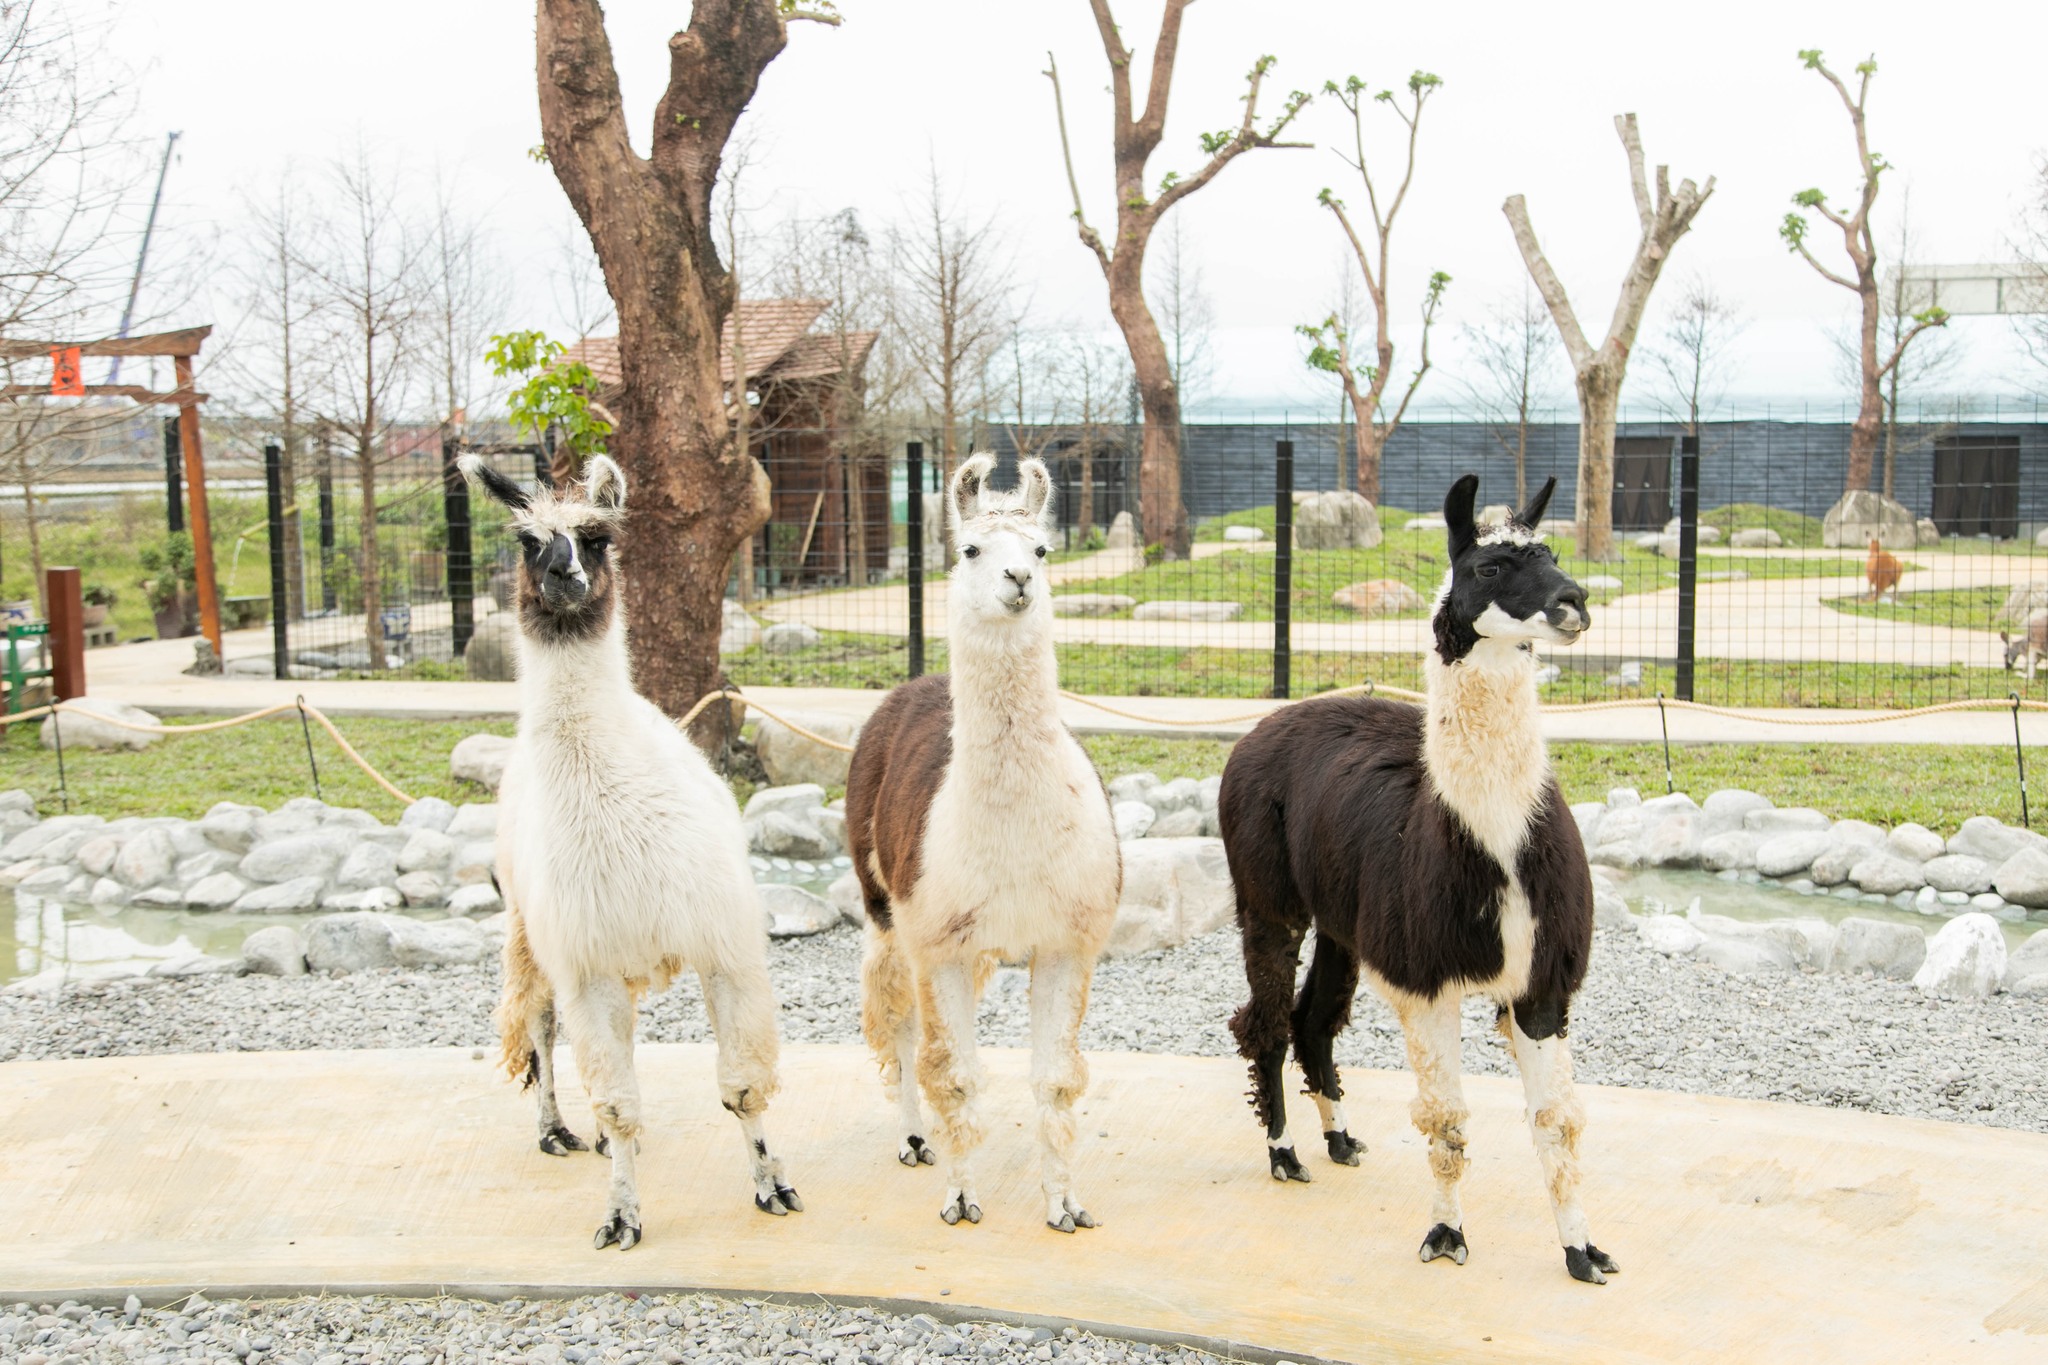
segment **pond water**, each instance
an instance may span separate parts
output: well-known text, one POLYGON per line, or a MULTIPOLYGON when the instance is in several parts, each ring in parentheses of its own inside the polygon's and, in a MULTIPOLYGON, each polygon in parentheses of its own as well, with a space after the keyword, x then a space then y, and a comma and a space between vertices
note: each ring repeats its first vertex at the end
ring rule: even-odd
MULTIPOLYGON (((1713 873, 1650 868, 1626 875, 1611 884, 1638 914, 1669 913, 1683 915, 1697 903, 1699 912, 1750 922, 1792 918, 1819 918, 1833 924, 1851 916, 1911 924, 1931 935, 1951 916, 1972 907, 1939 906, 1940 914, 1927 914, 1885 899, 1873 900, 1849 887, 1850 895, 1839 895, 1823 890, 1805 894, 1779 882, 1726 880, 1713 873)), ((2009 950, 2017 947, 2044 925, 2031 921, 2001 921, 2009 950)))
MULTIPOLYGON (((69 903, 16 889, 12 922, 0 918, 0 982, 33 976, 51 968, 64 968, 71 979, 135 975, 157 964, 199 955, 235 957, 249 933, 277 923, 301 929, 316 914, 268 914, 204 913, 132 906, 114 907, 69 903)), ((795 884, 820 895, 851 863, 843 855, 829 863, 755 857, 754 866, 757 882, 795 884)), ((447 918, 445 908, 398 911, 424 919, 447 918)))

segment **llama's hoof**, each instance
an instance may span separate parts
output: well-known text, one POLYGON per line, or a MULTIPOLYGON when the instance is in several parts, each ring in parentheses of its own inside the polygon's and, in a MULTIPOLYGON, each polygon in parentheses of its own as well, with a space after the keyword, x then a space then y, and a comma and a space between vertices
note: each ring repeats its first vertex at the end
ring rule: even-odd
POLYGON ((1345 1130, 1332 1130, 1324 1132, 1327 1148, 1331 1159, 1340 1164, 1356 1167, 1360 1164, 1359 1156, 1367 1150, 1365 1144, 1353 1138, 1345 1130))
POLYGON ((801 1212, 805 1209, 799 1195, 791 1186, 779 1185, 775 1187, 774 1202, 780 1204, 781 1208, 789 1212, 801 1212))
POLYGON ((1607 1274, 1618 1273, 1618 1266, 1612 1258, 1589 1242, 1584 1248, 1568 1246, 1564 1248, 1568 1271, 1575 1280, 1593 1284, 1605 1284, 1607 1274))
POLYGON ((1269 1147, 1270 1172, 1274 1180, 1284 1182, 1292 1180, 1304 1183, 1313 1183, 1310 1174, 1301 1164, 1292 1147, 1269 1147))
POLYGON ((1421 1246, 1419 1254, 1421 1261, 1426 1263, 1442 1257, 1448 1257, 1456 1264, 1461 1266, 1466 1263, 1468 1255, 1467 1243, 1462 1230, 1440 1223, 1430 1229, 1421 1246))
POLYGON ((600 1135, 595 1145, 595 1154, 601 1157, 607 1157, 610 1153, 610 1141, 608 1135, 600 1135))
POLYGON ((776 1197, 757 1193, 754 1197, 755 1206, 759 1211, 778 1217, 785 1216, 787 1211, 776 1197))
POLYGON ((1048 1225, 1057 1231, 1070 1234, 1081 1228, 1094 1228, 1099 1226, 1090 1214, 1083 1209, 1068 1209, 1057 1221, 1048 1220, 1048 1225))
POLYGON ((942 1220, 949 1226, 954 1226, 964 1220, 971 1224, 978 1224, 982 1217, 982 1211, 977 1203, 970 1202, 964 1192, 953 1196, 941 1211, 942 1220))
POLYGON ((565 1127, 558 1124, 542 1135, 539 1141, 539 1148, 543 1153, 554 1156, 565 1156, 572 1152, 587 1151, 588 1147, 583 1141, 565 1127))
POLYGON ((898 1159, 900 1163, 913 1168, 921 1164, 931 1165, 936 1163, 936 1153, 919 1135, 912 1134, 907 1136, 899 1148, 898 1159))
POLYGON ((594 1236, 594 1248, 600 1250, 616 1243, 621 1250, 631 1250, 642 1238, 642 1227, 623 1212, 614 1212, 605 1224, 601 1225, 594 1236))

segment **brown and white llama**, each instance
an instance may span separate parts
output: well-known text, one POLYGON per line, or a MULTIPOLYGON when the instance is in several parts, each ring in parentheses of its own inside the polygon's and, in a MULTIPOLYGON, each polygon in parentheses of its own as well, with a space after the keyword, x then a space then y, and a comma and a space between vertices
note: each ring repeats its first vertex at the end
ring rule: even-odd
POLYGON ((949 1224, 982 1219, 971 1159, 986 1135, 977 1100, 984 1081, 975 1043, 976 1000, 996 960, 1030 956, 1031 1071, 1048 1224, 1065 1233, 1096 1224, 1071 1189, 1072 1107, 1088 1083, 1079 1038, 1095 962, 1110 933, 1121 889, 1121 858, 1107 795, 1089 757, 1059 720, 1052 612, 1044 566, 1051 480, 1039 460, 1020 461, 1018 491, 1004 495, 986 487, 994 460, 983 454, 965 461, 952 479, 948 501, 959 555, 948 581, 950 676, 926 676, 896 689, 862 729, 847 784, 847 835, 869 916, 863 978, 863 1029, 902 1113, 898 1159, 909 1166, 943 1161, 946 1186, 940 1215, 949 1224), (928 1142, 913 1075, 936 1112, 936 1155, 928 1142))
POLYGON ((1451 489, 1444 507, 1451 567, 1433 613, 1435 651, 1426 659, 1427 707, 1353 697, 1313 699, 1274 713, 1235 746, 1219 788, 1219 821, 1235 886, 1251 1000, 1231 1020, 1242 1054, 1251 1060, 1253 1106, 1267 1129, 1269 1171, 1276 1180, 1309 1180, 1288 1136, 1281 1071, 1291 1034, 1333 1161, 1356 1166, 1364 1146, 1349 1135, 1333 1053, 1334 1036, 1348 1021, 1361 969, 1398 1014, 1419 1088, 1411 1119, 1427 1139, 1437 1194, 1420 1258, 1468 1258, 1457 1187, 1465 1167, 1467 1109, 1460 1079, 1461 1002, 1470 995, 1490 998, 1523 1080, 1529 1119, 1570 1275, 1597 1284, 1617 1267, 1591 1240, 1579 1197, 1582 1109, 1574 1094, 1567 1039, 1568 1007, 1585 974, 1592 938, 1593 889, 1583 844, 1549 764, 1541 732, 1533 641, 1571 644, 1590 624, 1585 595, 1534 532, 1556 480, 1503 525, 1475 525, 1476 476, 1464 476, 1451 489), (1300 944, 1312 925, 1316 951, 1298 997, 1294 991, 1300 944))
POLYGON ((610 458, 593 458, 583 483, 561 498, 544 488, 529 494, 471 455, 461 469, 509 509, 522 552, 517 588, 521 704, 518 740, 501 783, 496 872, 510 919, 498 1022, 506 1071, 538 1089, 540 1149, 555 1156, 586 1147, 562 1122, 555 1095, 553 1060, 557 1014, 567 1030, 598 1127, 597 1151, 611 1158, 610 1196, 594 1245, 633 1248, 643 1234, 634 1167, 643 1111, 632 1057, 638 997, 665 988, 686 966, 697 971, 717 1045, 717 1077, 722 1105, 737 1117, 747 1145, 757 1207, 776 1216, 803 1207, 766 1142, 762 1116, 777 1087, 778 1015, 767 972, 765 929, 735 799, 698 749, 631 685, 614 539, 623 529, 624 475, 610 458))

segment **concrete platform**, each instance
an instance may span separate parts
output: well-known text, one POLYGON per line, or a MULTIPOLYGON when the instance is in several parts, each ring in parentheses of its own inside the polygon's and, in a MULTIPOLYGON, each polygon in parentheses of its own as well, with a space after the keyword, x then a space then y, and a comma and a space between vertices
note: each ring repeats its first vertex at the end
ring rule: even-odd
POLYGON ((1066 1237, 1041 1225, 1021 1053, 992 1051, 983 1224, 949 1229, 937 1219, 938 1174, 899 1166, 872 1063, 856 1048, 791 1047, 769 1125, 809 1211, 780 1220, 753 1211, 735 1124, 716 1106, 709 1048, 649 1045, 639 1052, 651 1123, 641 1162, 647 1241, 627 1254, 589 1247, 604 1195, 603 1162, 590 1156, 554 1160, 534 1150, 529 1101, 464 1050, 209 1055, 4 1064, 0 1079, 0 1302, 206 1289, 213 1296, 330 1290, 408 1293, 687 1288, 873 1298, 1122 1327, 1338 1360, 2038 1360, 2048 1356, 2048 1137, 1734 1100, 1588 1087, 1587 1200, 1597 1239, 1624 1268, 1605 1288, 1567 1278, 1512 1082, 1471 1079, 1470 1264, 1418 1263, 1429 1189, 1404 1073, 1351 1072, 1347 1107, 1370 1152, 1356 1171, 1312 1155, 1313 1186, 1272 1183, 1235 1060, 1099 1055, 1076 1164, 1080 1190, 1104 1227, 1066 1237))

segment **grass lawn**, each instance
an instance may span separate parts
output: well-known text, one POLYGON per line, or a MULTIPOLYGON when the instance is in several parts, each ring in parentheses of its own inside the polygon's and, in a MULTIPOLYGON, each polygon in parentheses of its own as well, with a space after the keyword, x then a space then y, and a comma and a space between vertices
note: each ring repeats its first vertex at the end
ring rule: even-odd
MULTIPOLYGON (((1970 815, 1989 814, 2017 823, 2018 797, 2012 754, 2004 747, 1804 744, 1674 745, 1672 761, 1676 786, 1698 798, 1731 785, 1760 792, 1781 805, 1811 805, 1837 818, 1860 818, 1887 825, 1916 820, 1947 835, 1970 815)), ((196 818, 220 800, 274 807, 313 790, 297 718, 285 716, 210 735, 166 739, 144 751, 67 751, 66 762, 73 810, 107 816, 168 815, 196 818)), ((439 722, 354 717, 336 722, 354 744, 404 791, 458 802, 490 799, 486 792, 448 777, 446 756, 460 738, 481 731, 511 734, 510 720, 439 722)), ((1570 801, 1600 800, 1613 787, 1632 785, 1648 797, 1664 790, 1663 756, 1658 744, 1565 743, 1552 746, 1553 762, 1570 801)), ((1232 746, 1226 741, 1107 734, 1082 740, 1106 779, 1147 770, 1166 780, 1220 773, 1232 746)), ((46 816, 60 812, 55 756, 24 733, 0 745, 0 789, 25 787, 46 816)), ((314 745, 328 802, 365 808, 389 823, 401 808, 347 761, 315 726, 314 745)), ((752 786, 736 781, 742 801, 752 786)))
POLYGON ((1938 625, 1995 632, 2003 627, 1995 618, 2012 590, 2004 584, 1901 594, 1898 602, 1887 599, 1876 603, 1861 595, 1823 600, 1829 608, 1845 614, 1929 625, 1938 625))

